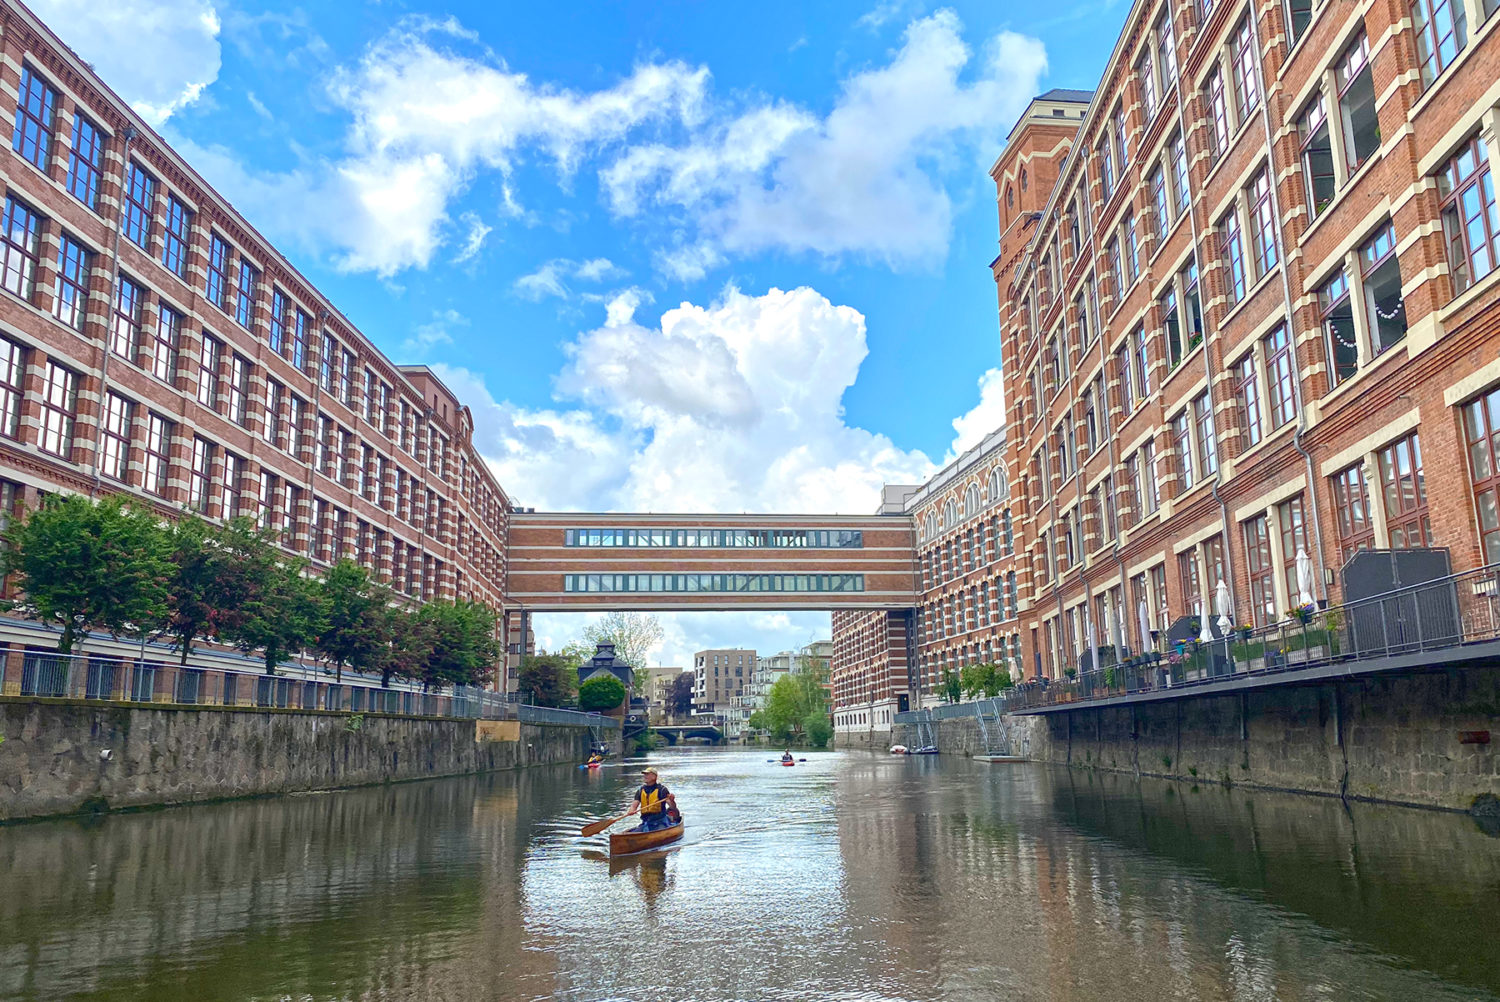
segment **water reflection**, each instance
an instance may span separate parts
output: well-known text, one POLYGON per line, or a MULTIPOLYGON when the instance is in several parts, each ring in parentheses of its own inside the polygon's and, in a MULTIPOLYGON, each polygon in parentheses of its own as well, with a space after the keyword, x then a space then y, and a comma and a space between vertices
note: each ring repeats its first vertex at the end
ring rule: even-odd
POLYGON ((605 836, 581 844, 579 823, 619 812, 636 773, 548 770, 111 817, 99 824, 52 823, 0 828, 0 1000, 405 999, 1005 999, 1467 999, 1500 997, 1500 951, 1493 948, 1493 916, 1500 901, 1500 845, 1466 817, 1307 798, 1128 781, 1120 777, 950 760, 825 754, 791 770, 766 765, 764 754, 704 750, 661 755, 665 781, 691 810, 689 831, 673 849, 610 860, 605 836))

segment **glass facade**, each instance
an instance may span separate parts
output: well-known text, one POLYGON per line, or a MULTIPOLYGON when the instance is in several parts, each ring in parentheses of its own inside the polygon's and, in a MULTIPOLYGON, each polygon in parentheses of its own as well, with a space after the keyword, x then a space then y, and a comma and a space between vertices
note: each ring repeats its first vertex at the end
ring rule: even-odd
POLYGON ((787 529, 773 530, 739 529, 621 528, 565 529, 565 545, 571 547, 629 547, 754 548, 768 549, 783 548, 862 548, 862 532, 858 530, 787 529))
POLYGON ((864 576, 859 574, 606 574, 564 574, 564 591, 572 593, 848 593, 864 591, 864 576))

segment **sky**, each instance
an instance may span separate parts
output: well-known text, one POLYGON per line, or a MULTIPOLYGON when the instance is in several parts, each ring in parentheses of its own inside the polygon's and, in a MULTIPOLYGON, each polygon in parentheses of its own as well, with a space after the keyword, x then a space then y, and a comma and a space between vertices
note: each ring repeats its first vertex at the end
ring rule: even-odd
MULTIPOLYGON (((1129 7, 1123 0, 1085 0, 1058 5, 982 2, 638 2, 523 4, 381 0, 248 4, 226 0, 31 0, 31 6, 370 338, 398 363, 428 363, 475 413, 477 445, 515 504, 554 510, 870 513, 883 483, 917 483, 1002 423, 995 290, 988 266, 998 247, 995 193, 987 174, 1025 102, 1050 87, 1093 88, 1129 7)), ((826 613, 668 614, 657 662, 687 665, 693 651, 711 647, 793 648, 830 634, 826 613)), ((583 616, 541 615, 534 620, 539 644, 554 649, 581 631, 583 616)))

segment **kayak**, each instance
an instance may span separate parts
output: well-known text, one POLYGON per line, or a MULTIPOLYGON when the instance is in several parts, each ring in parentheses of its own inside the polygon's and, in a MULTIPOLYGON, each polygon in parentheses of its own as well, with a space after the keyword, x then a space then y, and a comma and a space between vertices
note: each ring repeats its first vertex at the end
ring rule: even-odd
POLYGON ((791 761, 783 761, 779 763, 783 766, 790 767, 795 765, 795 762, 791 761))
POLYGON ((648 832, 637 832, 633 831, 609 835, 610 856, 619 856, 656 848, 676 841, 682 837, 684 830, 684 821, 679 811, 676 824, 664 829, 648 832))

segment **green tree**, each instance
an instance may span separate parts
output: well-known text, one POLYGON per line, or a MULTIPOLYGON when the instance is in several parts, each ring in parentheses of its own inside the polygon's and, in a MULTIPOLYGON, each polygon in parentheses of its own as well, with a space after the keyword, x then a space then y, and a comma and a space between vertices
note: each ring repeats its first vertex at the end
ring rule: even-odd
POLYGON ((393 677, 415 680, 421 678, 431 657, 432 642, 429 624, 416 609, 392 605, 383 611, 383 630, 388 642, 377 652, 371 668, 380 672, 382 688, 388 688, 393 677))
POLYGON ((305 560, 289 560, 270 564, 256 580, 237 620, 222 636, 246 653, 261 652, 265 673, 274 676, 279 664, 308 650, 326 627, 326 611, 320 584, 304 576, 305 560))
POLYGON ((171 637, 182 663, 186 664, 197 639, 217 639, 233 633, 253 593, 275 564, 278 552, 268 534, 258 532, 249 518, 236 518, 221 526, 213 526, 195 515, 185 514, 170 528, 170 552, 174 571, 170 586, 167 623, 161 633, 171 637))
POLYGON ((960 702, 962 698, 962 686, 959 674, 950 669, 944 671, 940 690, 946 701, 950 703, 960 702))
POLYGON ((21 598, 12 605, 20 611, 61 629, 57 651, 68 654, 83 635, 102 628, 113 636, 136 635, 157 630, 165 619, 172 571, 165 532, 153 512, 116 496, 96 503, 80 495, 53 495, 49 495, 40 506, 5 529, 5 571, 16 574, 21 598))
POLYGON ((769 726, 766 716, 765 711, 757 709, 751 713, 746 723, 749 728, 755 730, 767 730, 769 726))
POLYGON ((691 671, 684 671, 676 677, 673 681, 669 699, 669 713, 675 717, 683 717, 691 714, 696 688, 696 674, 691 671))
POLYGON ((821 712, 811 712, 803 719, 803 731, 808 741, 816 748, 825 748, 833 735, 833 729, 826 714, 821 712))
POLYGON ((579 688, 579 709, 588 712, 602 712, 618 708, 627 696, 624 684, 613 675, 601 674, 593 677, 582 683, 579 688))
POLYGON ((766 726, 774 740, 779 742, 792 739, 808 714, 804 693, 794 674, 785 674, 776 680, 767 694, 764 710, 766 726))
POLYGON ((529 696, 532 703, 539 706, 560 707, 573 703, 578 664, 562 654, 543 654, 522 656, 518 684, 520 692, 529 696))
POLYGON ((314 640, 313 651, 335 667, 336 679, 341 682, 344 669, 369 670, 378 667, 391 643, 387 611, 390 599, 388 591, 375 582, 364 568, 349 559, 338 561, 324 576, 321 583, 326 615, 322 630, 314 640))
POLYGON ((461 600, 456 602, 436 601, 422 607, 419 614, 426 627, 431 646, 421 679, 424 689, 449 685, 483 686, 491 679, 500 653, 500 643, 495 639, 496 619, 494 612, 482 602, 461 600))

